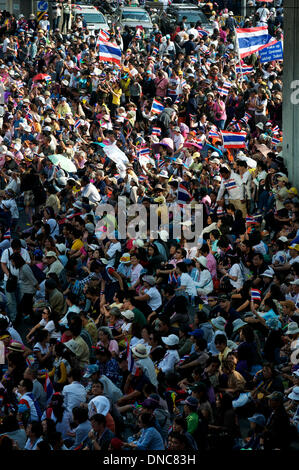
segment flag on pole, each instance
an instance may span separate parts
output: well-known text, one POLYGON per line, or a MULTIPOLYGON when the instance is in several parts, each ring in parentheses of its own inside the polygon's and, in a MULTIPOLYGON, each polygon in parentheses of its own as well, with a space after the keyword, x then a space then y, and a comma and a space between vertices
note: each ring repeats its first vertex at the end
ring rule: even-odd
POLYGON ((267 47, 275 43, 276 40, 269 35, 267 26, 261 26, 263 27, 241 28, 236 28, 237 43, 238 45, 240 59, 252 54, 256 52, 265 47, 267 47))
POLYGON ((100 42, 99 45, 99 60, 102 61, 107 62, 111 62, 119 66, 121 65, 121 49, 117 46, 116 45, 109 42, 100 42))
POLYGON ((159 136, 161 136, 161 128, 155 127, 153 127, 152 130, 152 135, 159 136))
POLYGON ((157 114, 161 114, 163 112, 164 108, 164 106, 158 100, 154 99, 153 100, 152 105, 151 112, 157 114))
POLYGON ((261 300, 261 291, 258 289, 251 289, 251 300, 253 301, 257 300, 261 300))
POLYGON ((247 133, 245 132, 235 132, 221 131, 221 135, 223 140, 223 144, 224 148, 245 148, 246 146, 246 139, 247 133))
POLYGON ((253 66, 242 64, 244 65, 237 65, 236 68, 236 73, 240 73, 244 75, 247 75, 253 72, 254 71, 254 67, 253 66))
POLYGON ((110 34, 106 31, 104 30, 100 30, 99 35, 98 33, 97 46, 99 46, 99 43, 103 41, 106 42, 108 42, 110 38, 110 34))

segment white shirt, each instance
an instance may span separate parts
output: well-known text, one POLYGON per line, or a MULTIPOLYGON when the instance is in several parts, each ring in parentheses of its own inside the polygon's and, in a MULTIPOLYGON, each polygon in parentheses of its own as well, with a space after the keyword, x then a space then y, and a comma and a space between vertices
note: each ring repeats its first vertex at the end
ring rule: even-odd
POLYGON ((72 412, 73 408, 77 406, 80 406, 81 403, 85 403, 86 401, 86 397, 87 393, 84 386, 82 385, 78 382, 75 381, 68 385, 65 385, 62 391, 62 395, 64 396, 64 405, 66 409, 70 412, 72 412))
POLYGON ((228 195, 229 199, 236 200, 244 200, 244 189, 240 175, 237 174, 232 171, 230 175, 229 179, 222 179, 219 190, 217 198, 218 202, 223 196, 225 190, 227 190, 228 195))
POLYGON ((154 311, 159 308, 162 304, 162 299, 160 293, 156 287, 152 287, 144 292, 150 297, 150 300, 147 301, 147 303, 152 310, 154 311))
POLYGON ((55 331, 55 325, 53 320, 48 321, 48 322, 44 319, 42 319, 39 323, 45 330, 49 331, 50 335, 50 338, 54 338, 59 340, 61 337, 61 332, 59 331, 55 331))
POLYGON ((243 285, 243 278, 240 266, 239 264, 235 263, 230 269, 228 272, 228 274, 234 277, 238 276, 236 281, 230 279, 230 282, 235 289, 240 289, 243 285))
POLYGON ((97 202, 101 201, 101 197, 96 187, 91 183, 88 183, 83 189, 80 196, 89 198, 90 201, 94 203, 97 202))
POLYGON ((135 365, 140 368, 141 368, 143 372, 155 387, 159 386, 158 385, 157 375, 155 369, 155 367, 153 361, 148 357, 145 358, 136 360, 135 361, 135 365))
POLYGON ((109 259, 107 266, 113 267, 115 263, 116 253, 121 251, 121 246, 120 242, 115 242, 117 243, 111 243, 108 249, 106 254, 109 259))
POLYGON ((142 270, 143 270, 143 268, 141 264, 137 264, 134 268, 133 266, 130 275, 130 280, 131 284, 135 284, 139 278, 142 270))
POLYGON ((170 372, 174 372, 174 368, 175 364, 179 362, 180 358, 177 350, 168 350, 162 360, 158 365, 158 367, 161 371, 165 373, 170 372))
POLYGON ((192 296, 196 296, 197 295, 196 286, 194 281, 188 273, 182 273, 181 277, 180 278, 180 285, 185 287, 185 289, 184 289, 188 295, 192 296))
MULTIPOLYGON (((19 277, 19 269, 14 268, 10 261, 10 257, 13 253, 13 248, 9 248, 3 251, 1 258, 1 263, 5 263, 11 274, 16 276, 19 277)), ((31 259, 29 254, 27 250, 23 248, 21 248, 20 254, 26 262, 26 263, 30 263, 31 259)), ((4 274, 4 280, 5 282, 8 278, 9 277, 5 274, 4 274)))

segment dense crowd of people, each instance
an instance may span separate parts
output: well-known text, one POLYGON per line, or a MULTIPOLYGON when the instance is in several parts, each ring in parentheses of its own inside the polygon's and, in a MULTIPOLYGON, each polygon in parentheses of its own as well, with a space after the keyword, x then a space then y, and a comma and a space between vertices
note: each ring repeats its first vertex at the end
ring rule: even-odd
MULTIPOLYGON (((291 449, 298 447, 299 409, 299 198, 297 189, 291 184, 282 154, 282 60, 262 64, 258 54, 252 54, 240 62, 236 45, 236 2, 207 0, 198 2, 212 22, 214 30, 207 33, 200 23, 156 24, 150 36, 145 35, 142 27, 132 30, 111 25, 109 41, 122 51, 121 65, 99 59, 99 31, 90 32, 80 15, 73 17, 70 2, 57 2, 53 22, 45 15, 39 23, 33 14, 28 18, 3 11, 0 15, 1 52, 0 63, 3 105, 0 154, 0 207, 1 293, 0 336, 4 360, 0 368, 0 450, 162 450, 187 451, 291 449), (122 236, 118 222, 120 197, 125 199, 128 208, 135 203, 144 207, 148 224, 153 209, 158 218, 158 231, 147 229, 146 236, 122 236), (174 206, 184 213, 190 208, 202 203, 202 228, 191 243, 185 236, 173 237, 178 213, 164 212, 174 206), (244 132, 247 138, 242 148, 230 148, 223 144, 223 131, 244 132), (114 209, 100 212, 103 204, 114 209)), ((267 26, 270 35, 280 40, 283 30, 283 1, 267 3, 248 1, 249 13, 240 26, 267 26)), ((195 222, 192 213, 183 228, 192 228, 195 222)))

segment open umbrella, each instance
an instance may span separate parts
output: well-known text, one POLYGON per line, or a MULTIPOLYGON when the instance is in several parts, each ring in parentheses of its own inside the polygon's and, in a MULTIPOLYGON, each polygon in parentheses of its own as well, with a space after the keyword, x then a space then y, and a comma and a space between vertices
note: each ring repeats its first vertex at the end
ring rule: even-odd
POLYGON ((54 164, 52 165, 58 166, 64 170, 69 173, 73 173, 77 172, 77 169, 74 163, 68 158, 63 155, 59 154, 56 154, 48 156, 48 159, 54 164))

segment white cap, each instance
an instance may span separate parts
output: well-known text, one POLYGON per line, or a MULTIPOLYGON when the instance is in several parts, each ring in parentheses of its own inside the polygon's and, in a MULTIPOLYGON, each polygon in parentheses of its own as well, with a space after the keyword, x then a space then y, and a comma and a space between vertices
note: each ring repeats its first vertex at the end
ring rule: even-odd
POLYGON ((122 312, 121 311, 121 315, 127 319, 129 320, 133 320, 135 316, 133 311, 129 310, 127 310, 122 312))
POLYGON ((177 345, 179 342, 179 337, 177 335, 171 334, 170 335, 166 337, 162 337, 162 340, 166 345, 171 346, 177 345))

